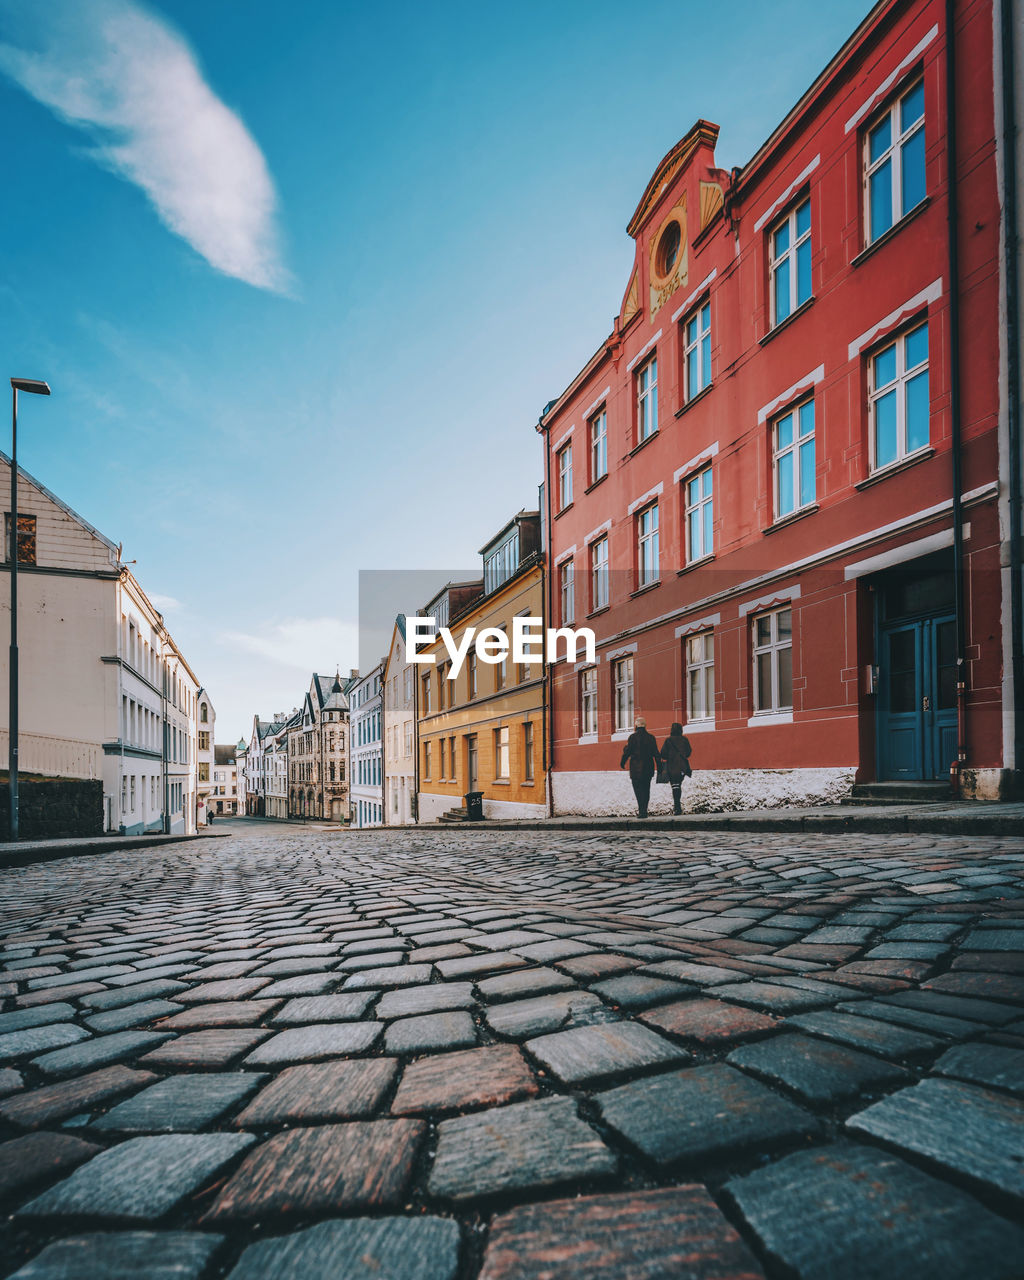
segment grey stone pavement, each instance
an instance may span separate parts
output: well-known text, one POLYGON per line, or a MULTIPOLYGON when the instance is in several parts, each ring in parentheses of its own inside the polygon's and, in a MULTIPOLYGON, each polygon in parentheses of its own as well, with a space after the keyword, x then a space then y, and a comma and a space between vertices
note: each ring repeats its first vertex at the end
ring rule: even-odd
POLYGON ((1024 1269, 1024 839, 986 835, 624 830, 338 832, 226 822, 229 838, 63 859, 0 870, 0 1276, 30 1280, 289 1280, 543 1280, 873 1279, 1010 1280, 1024 1269))

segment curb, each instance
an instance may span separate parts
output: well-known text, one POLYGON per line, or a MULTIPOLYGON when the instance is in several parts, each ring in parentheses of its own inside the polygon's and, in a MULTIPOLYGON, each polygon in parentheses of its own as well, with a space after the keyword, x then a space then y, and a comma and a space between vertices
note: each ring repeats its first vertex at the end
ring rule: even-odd
POLYGON ((113 836, 81 839, 51 840, 0 844, 0 870, 52 860, 105 853, 110 851, 149 848, 213 838, 228 838, 233 833, 226 831, 187 835, 172 835, 154 834, 135 836, 113 836))

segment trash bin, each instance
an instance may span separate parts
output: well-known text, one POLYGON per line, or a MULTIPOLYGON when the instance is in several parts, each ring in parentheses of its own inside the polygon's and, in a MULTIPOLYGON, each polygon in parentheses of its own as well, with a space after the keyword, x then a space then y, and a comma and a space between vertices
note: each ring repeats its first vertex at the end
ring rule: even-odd
POLYGON ((472 791, 464 794, 467 815, 467 819, 471 821, 480 821, 484 818, 482 803, 483 797, 483 793, 479 791, 472 791))

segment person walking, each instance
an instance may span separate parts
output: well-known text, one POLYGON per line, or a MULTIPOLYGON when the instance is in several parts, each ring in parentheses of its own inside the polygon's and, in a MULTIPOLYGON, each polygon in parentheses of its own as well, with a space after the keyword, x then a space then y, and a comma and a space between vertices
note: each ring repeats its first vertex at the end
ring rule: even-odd
POLYGON ((683 734, 681 723, 674 722, 671 727, 670 734, 663 744, 660 754, 667 773, 672 792, 673 806, 673 814, 678 815, 682 814, 681 801, 681 787, 683 778, 693 775, 689 760, 691 748, 689 741, 683 734))
POLYGON ((645 719, 638 717, 635 721, 635 729, 626 742, 620 763, 620 768, 625 767, 628 761, 631 782, 638 805, 638 815, 642 820, 648 816, 648 809, 651 783, 660 759, 656 738, 647 731, 645 719))

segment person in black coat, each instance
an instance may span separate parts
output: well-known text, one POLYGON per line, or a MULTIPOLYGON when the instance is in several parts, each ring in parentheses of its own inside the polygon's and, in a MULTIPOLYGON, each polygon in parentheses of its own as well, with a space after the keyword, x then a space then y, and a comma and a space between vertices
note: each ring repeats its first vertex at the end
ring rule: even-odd
POLYGON ((672 793, 674 814, 678 815, 682 813, 681 804, 681 787, 683 778, 691 776, 692 770, 689 761, 691 746, 688 739, 683 735, 681 723, 674 722, 671 727, 670 734, 662 746, 660 755, 667 771, 672 793))
POLYGON ((625 767, 628 761, 631 781, 638 806, 639 818, 647 818, 651 783, 660 759, 656 738, 646 730, 646 721, 639 717, 635 721, 635 729, 626 742, 620 763, 620 768, 625 767))

